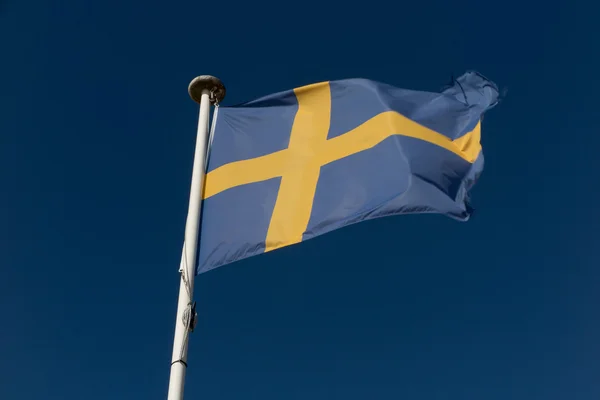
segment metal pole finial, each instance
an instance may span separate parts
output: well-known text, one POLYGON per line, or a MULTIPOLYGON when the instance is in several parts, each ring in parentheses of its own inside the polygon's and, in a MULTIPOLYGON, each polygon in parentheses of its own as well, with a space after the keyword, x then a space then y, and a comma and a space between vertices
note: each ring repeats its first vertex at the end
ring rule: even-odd
POLYGON ((195 102, 200 103, 202 92, 207 89, 208 89, 211 94, 210 99, 211 104, 218 104, 224 99, 226 92, 225 87, 221 80, 213 76, 207 75, 202 75, 193 79, 190 83, 188 88, 188 92, 190 96, 195 102))

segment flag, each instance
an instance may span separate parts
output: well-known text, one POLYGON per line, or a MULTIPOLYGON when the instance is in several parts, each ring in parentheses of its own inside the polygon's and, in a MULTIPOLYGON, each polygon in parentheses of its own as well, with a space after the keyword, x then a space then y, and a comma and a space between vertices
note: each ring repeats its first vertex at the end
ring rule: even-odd
POLYGON ((365 79, 352 79, 322 82, 274 94, 236 106, 219 108, 209 152, 205 182, 198 254, 197 274, 238 260, 298 243, 351 224, 379 217, 415 213, 435 213, 466 221, 472 212, 467 195, 484 167, 480 136, 482 114, 497 104, 498 88, 477 72, 467 72, 440 93, 404 89, 365 79))

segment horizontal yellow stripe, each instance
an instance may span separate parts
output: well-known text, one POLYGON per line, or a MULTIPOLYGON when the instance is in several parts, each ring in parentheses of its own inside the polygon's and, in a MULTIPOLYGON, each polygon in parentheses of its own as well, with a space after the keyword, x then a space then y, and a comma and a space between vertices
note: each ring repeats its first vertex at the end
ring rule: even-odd
MULTIPOLYGON (((328 140, 319 156, 321 165, 327 164, 337 160, 371 148, 393 135, 398 135, 416 138, 431 143, 448 150, 472 163, 478 153, 474 155, 474 140, 467 139, 458 144, 445 136, 421 125, 414 121, 407 118, 396 112, 388 111, 377 115, 356 128, 344 134, 328 140)), ((465 136, 472 137, 472 131, 465 136)))
POLYGON ((285 162, 289 162, 288 150, 287 149, 253 159, 243 160, 226 164, 210 172, 206 176, 206 180, 204 192, 204 199, 208 198, 228 189, 245 184, 263 181, 273 178, 283 176, 285 162))
MULTIPOLYGON (((289 148, 257 158, 233 162, 222 166, 207 174, 204 193, 204 199, 208 198, 230 188, 283 176, 287 173, 303 167, 309 162, 323 165, 371 148, 393 135, 399 135, 411 137, 432 143, 456 154, 472 164, 481 151, 480 136, 480 123, 470 132, 454 141, 393 111, 384 112, 379 114, 357 127, 344 134, 328 140, 323 139, 321 127, 326 123, 328 127, 330 108, 323 110, 323 105, 319 106, 317 100, 312 99, 310 106, 303 106, 304 111, 299 109, 297 116, 302 123, 293 129, 289 148), (327 121, 322 120, 326 114, 327 121)), ((311 93, 322 90, 321 86, 328 83, 321 83, 298 89, 298 93, 311 93)))

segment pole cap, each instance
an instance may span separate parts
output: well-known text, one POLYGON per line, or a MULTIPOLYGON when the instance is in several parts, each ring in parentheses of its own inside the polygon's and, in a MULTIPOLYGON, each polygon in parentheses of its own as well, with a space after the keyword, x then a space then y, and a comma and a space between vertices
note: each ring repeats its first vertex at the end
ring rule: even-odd
POLYGON ((211 96, 211 104, 215 104, 215 102, 220 102, 224 99, 226 92, 225 86, 223 84, 219 79, 213 76, 207 75, 202 75, 193 79, 190 83, 188 88, 188 92, 190 96, 195 102, 200 103, 201 99, 202 91, 207 89, 213 93, 215 97, 211 96))

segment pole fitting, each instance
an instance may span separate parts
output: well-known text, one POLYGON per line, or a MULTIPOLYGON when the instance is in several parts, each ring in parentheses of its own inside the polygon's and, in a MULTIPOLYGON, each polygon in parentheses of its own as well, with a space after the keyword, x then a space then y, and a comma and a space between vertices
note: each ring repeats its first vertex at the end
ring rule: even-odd
POLYGON ((208 90, 210 94, 209 98, 212 105, 217 105, 224 99, 226 92, 224 84, 216 77, 208 75, 202 75, 193 79, 190 83, 188 88, 188 92, 190 96, 195 102, 200 103, 203 90, 208 90))
POLYGON ((198 315, 196 309, 196 302, 192 303, 194 304, 188 304, 182 316, 182 321, 185 327, 191 332, 193 332, 196 326, 197 322, 197 317, 198 315))

